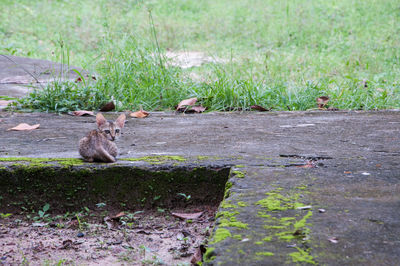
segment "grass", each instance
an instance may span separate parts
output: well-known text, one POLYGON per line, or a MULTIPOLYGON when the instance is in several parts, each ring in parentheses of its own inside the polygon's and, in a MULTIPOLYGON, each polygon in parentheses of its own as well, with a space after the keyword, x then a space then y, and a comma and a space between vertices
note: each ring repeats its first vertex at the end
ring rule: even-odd
POLYGON ((316 107, 315 97, 330 96, 330 106, 342 109, 383 109, 400 108, 400 4, 395 0, 366 0, 304 1, 298 0, 198 1, 134 0, 118 1, 38 0, 33 4, 26 0, 2 0, 0 4, 0 53, 26 56, 65 62, 94 71, 98 74, 97 82, 78 83, 56 83, 42 91, 38 91, 21 101, 20 107, 49 111, 62 111, 80 109, 96 109, 113 96, 119 110, 143 108, 149 110, 173 109, 180 100, 197 96, 200 102, 210 110, 248 110, 251 105, 257 104, 275 110, 305 110, 316 107), (225 58, 226 64, 209 64, 186 70, 175 67, 165 67, 167 60, 163 55, 168 48, 177 51, 203 51, 210 55, 225 58), (191 72, 201 76, 200 81, 190 79, 191 72))

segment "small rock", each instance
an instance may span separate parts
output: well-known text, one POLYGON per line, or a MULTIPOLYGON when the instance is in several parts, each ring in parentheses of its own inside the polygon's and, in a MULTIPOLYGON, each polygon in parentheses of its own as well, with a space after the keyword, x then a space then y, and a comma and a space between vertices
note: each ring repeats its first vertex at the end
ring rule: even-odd
POLYGON ((327 211, 324 209, 319 209, 317 210, 321 213, 325 213, 327 211))
POLYGON ((77 234, 77 237, 83 237, 84 235, 84 233, 80 232, 77 234))

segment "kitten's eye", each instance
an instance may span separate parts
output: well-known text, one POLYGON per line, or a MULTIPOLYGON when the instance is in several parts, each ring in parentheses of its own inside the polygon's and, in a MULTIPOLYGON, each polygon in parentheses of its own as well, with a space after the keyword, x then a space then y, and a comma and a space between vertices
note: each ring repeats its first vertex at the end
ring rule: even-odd
POLYGON ((104 130, 104 131, 106 134, 110 134, 110 130, 104 130))
POLYGON ((116 129, 115 132, 118 133, 120 132, 120 129, 116 129))

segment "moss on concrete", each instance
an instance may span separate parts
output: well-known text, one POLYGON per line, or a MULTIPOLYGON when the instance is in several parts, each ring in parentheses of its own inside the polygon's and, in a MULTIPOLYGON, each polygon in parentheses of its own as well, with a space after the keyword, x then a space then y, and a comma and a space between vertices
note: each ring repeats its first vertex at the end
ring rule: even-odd
POLYGON ((207 249, 203 256, 203 261, 207 263, 208 262, 210 262, 215 259, 215 248, 207 248, 207 249))
MULTIPOLYGON (((95 167, 90 169, 86 167, 77 167, 73 168, 51 164, 35 163, 19 164, 0 170, 0 189, 3 197, 2 204, 13 202, 22 202, 20 207, 8 207, 14 211, 19 212, 22 206, 28 206, 32 209, 36 209, 46 203, 57 207, 51 209, 56 212, 80 209, 82 205, 92 208, 99 202, 105 202, 109 206, 119 206, 123 204, 128 208, 153 208, 157 206, 186 206, 188 202, 183 198, 178 196, 180 192, 191 196, 189 204, 218 204, 222 199, 225 183, 228 177, 229 169, 222 169, 214 170, 200 167, 196 169, 176 168, 159 171, 150 171, 146 169, 128 166, 95 167), (23 195, 30 195, 30 203, 25 199, 23 195), (17 186, 20 190, 16 190, 17 186)), ((67 165, 73 165, 76 161, 64 160, 67 165)), ((13 160, 18 163, 19 158, 13 160)), ((42 158, 40 162, 46 160, 42 158)))
POLYGON ((313 257, 310 255, 308 251, 296 247, 296 249, 299 251, 290 253, 289 255, 292 259, 292 262, 299 263, 305 263, 312 264, 316 264, 313 257))
POLYGON ((243 178, 245 177, 245 173, 241 171, 235 170, 231 172, 233 173, 231 174, 235 175, 233 176, 239 178, 243 178))
POLYGON ((270 252, 256 252, 255 254, 259 256, 274 256, 274 253, 270 252))
POLYGON ((245 202, 241 201, 240 201, 237 203, 239 207, 245 207, 249 206, 249 204, 245 202))
POLYGON ((75 158, 41 158, 21 157, 3 157, 5 158, 0 158, 0 162, 26 162, 30 164, 31 166, 36 167, 46 167, 52 165, 47 163, 55 162, 63 166, 78 166, 83 164, 85 162, 81 159, 75 158))
POLYGON ((136 158, 121 158, 118 160, 125 161, 143 161, 152 164, 163 164, 168 162, 171 161, 185 162, 187 159, 181 156, 164 155, 162 156, 147 156, 136 158))
POLYGON ((217 243, 226 239, 227 238, 232 236, 229 230, 225 228, 217 228, 215 231, 214 235, 213 233, 212 241, 209 243, 213 244, 217 243))

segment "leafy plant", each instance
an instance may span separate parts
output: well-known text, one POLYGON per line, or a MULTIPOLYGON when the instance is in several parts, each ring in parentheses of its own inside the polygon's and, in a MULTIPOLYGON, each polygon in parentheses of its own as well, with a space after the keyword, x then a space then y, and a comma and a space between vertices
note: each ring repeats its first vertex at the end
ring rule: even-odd
POLYGON ((49 210, 50 206, 47 202, 42 208, 42 209, 38 211, 38 216, 36 216, 32 219, 37 220, 42 220, 49 217, 49 214, 45 213, 49 210))

